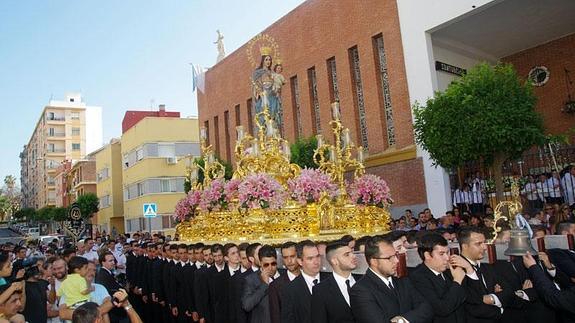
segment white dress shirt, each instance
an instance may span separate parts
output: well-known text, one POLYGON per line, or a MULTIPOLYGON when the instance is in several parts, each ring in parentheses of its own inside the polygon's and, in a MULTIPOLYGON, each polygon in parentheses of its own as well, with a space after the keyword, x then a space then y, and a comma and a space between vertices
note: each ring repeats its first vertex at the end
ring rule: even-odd
POLYGON ((301 274, 303 277, 307 285, 310 292, 310 294, 312 294, 312 290, 314 285, 315 285, 313 281, 317 279, 317 283, 321 282, 320 281, 320 277, 319 273, 315 276, 313 276, 313 277, 306 274, 302 271, 301 274))
POLYGON ((287 270, 287 274, 289 281, 293 281, 297 276, 289 271, 290 270, 287 270))
POLYGON ((346 281, 349 280, 350 287, 351 287, 355 284, 355 280, 353 276, 353 275, 350 274, 347 278, 340 275, 334 272, 332 273, 337 284, 348 305, 350 305, 350 297, 347 288, 346 281))

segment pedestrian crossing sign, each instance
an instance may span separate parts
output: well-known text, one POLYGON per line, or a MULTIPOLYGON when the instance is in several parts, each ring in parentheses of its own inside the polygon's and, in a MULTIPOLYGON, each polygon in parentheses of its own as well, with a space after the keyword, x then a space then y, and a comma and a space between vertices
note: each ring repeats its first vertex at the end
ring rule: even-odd
POLYGON ((157 204, 155 203, 144 203, 143 206, 143 213, 144 217, 151 218, 153 218, 157 216, 157 204))

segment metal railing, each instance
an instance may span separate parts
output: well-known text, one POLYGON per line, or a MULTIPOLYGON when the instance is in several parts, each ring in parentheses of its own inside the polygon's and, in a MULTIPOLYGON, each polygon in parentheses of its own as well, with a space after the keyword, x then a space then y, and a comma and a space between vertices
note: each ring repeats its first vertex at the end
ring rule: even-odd
MULTIPOLYGON (((535 147, 526 152, 520 159, 506 161, 502 168, 504 191, 503 200, 511 200, 511 184, 514 179, 519 181, 522 202, 526 212, 535 212, 543 209, 546 204, 571 204, 575 203, 573 195, 575 188, 575 176, 569 174, 567 170, 570 165, 575 165, 575 145, 559 144, 552 144, 542 147, 535 147)), ((471 205, 476 204, 496 205, 499 201, 495 193, 495 183, 491 169, 478 161, 470 161, 458 170, 453 170, 450 174, 450 180, 454 204, 469 205, 470 212, 477 211, 477 206, 471 211, 471 205), (480 177, 475 176, 479 171, 480 177)))

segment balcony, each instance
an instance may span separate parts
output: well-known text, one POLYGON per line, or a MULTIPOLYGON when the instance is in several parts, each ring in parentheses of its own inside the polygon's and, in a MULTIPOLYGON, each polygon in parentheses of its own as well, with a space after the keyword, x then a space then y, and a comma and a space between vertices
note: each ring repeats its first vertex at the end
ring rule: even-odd
POLYGON ((50 149, 51 148, 47 149, 47 154, 65 154, 66 151, 65 148, 54 148, 50 149))
POLYGON ((47 137, 48 136, 50 138, 62 138, 66 136, 65 132, 54 132, 52 133, 48 133, 47 137))
POLYGON ((60 122, 61 121, 65 121, 65 116, 53 115, 49 115, 46 117, 46 121, 56 121, 60 122))

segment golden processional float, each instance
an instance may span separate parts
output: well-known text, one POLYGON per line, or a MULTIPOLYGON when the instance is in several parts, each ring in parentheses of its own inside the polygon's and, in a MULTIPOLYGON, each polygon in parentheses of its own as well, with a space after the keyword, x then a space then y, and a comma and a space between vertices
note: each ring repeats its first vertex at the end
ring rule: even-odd
MULTIPOLYGON (((389 231, 390 212, 389 207, 392 202, 387 184, 379 177, 365 173, 363 148, 355 146, 350 137, 349 129, 345 128, 340 119, 339 102, 332 103, 332 119, 329 123, 333 134, 333 144, 328 143, 322 135, 317 135, 317 147, 314 151, 314 159, 318 169, 302 169, 290 161, 291 154, 289 142, 281 137, 281 110, 274 106, 279 97, 270 84, 276 76, 271 70, 272 57, 269 48, 261 47, 262 62, 252 78, 256 112, 254 118, 255 136, 245 132, 243 126, 237 126, 237 138, 234 151, 236 164, 233 176, 228 182, 224 180, 225 167, 215 158, 212 146, 207 143, 206 128, 200 128, 201 158, 190 164, 186 175, 191 191, 176 205, 175 216, 177 220, 176 233, 181 241, 210 243, 256 241, 272 244, 309 239, 325 241, 337 239, 346 234, 358 236, 381 234, 389 231), (349 171, 351 182, 347 183, 345 175, 349 171), (200 181, 200 171, 203 177, 200 181)), ((269 36, 260 38, 269 41, 269 36)))

